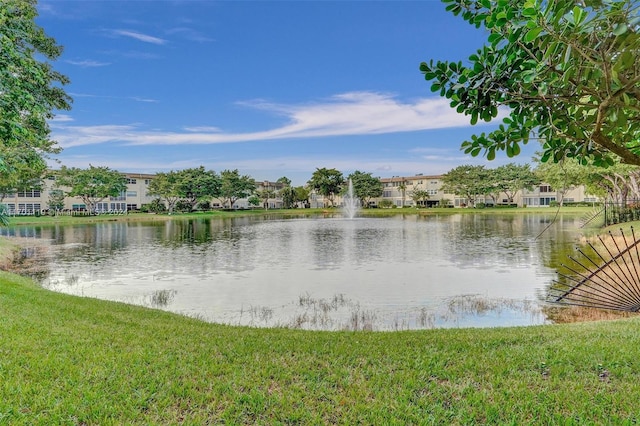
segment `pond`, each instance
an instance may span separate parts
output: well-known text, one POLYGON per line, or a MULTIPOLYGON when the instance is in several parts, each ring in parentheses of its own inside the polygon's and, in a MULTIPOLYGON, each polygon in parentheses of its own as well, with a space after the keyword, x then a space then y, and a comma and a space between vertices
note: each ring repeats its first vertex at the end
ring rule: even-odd
POLYGON ((67 226, 8 228, 5 234, 36 238, 46 249, 37 253, 44 272, 37 278, 45 288, 66 293, 156 307, 213 322, 264 327, 293 327, 309 329, 360 329, 389 330, 446 327, 479 327, 541 324, 547 321, 541 307, 546 290, 556 276, 554 267, 572 250, 580 236, 579 219, 571 216, 554 217, 552 213, 493 214, 401 215, 388 218, 295 217, 171 220, 164 222, 114 222, 67 226))

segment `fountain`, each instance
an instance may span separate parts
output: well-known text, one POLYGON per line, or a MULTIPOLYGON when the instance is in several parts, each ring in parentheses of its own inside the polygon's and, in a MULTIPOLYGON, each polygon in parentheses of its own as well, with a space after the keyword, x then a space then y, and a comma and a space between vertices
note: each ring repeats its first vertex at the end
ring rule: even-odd
POLYGON ((360 206, 360 200, 354 195, 352 179, 348 179, 348 189, 346 193, 343 198, 343 209, 345 216, 350 219, 354 218, 360 206))

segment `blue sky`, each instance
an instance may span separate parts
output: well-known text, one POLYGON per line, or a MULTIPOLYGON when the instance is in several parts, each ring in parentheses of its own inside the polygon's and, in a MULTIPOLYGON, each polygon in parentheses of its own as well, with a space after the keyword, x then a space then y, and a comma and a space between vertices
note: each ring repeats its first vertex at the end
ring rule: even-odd
POLYGON ((460 143, 474 133, 492 129, 489 125, 469 126, 469 119, 449 108, 447 101, 432 93, 419 70, 419 62, 430 59, 465 60, 486 40, 484 33, 445 11, 440 1, 149 1, 40 0, 38 23, 66 49, 54 67, 72 80, 66 89, 74 99, 73 110, 61 112, 51 123, 53 137, 64 150, 54 158, 69 167, 108 166, 119 171, 150 173, 201 166, 217 171, 236 168, 260 181, 287 176, 297 185, 305 184, 317 167, 335 168, 347 175, 357 169, 381 177, 441 174, 460 164, 484 164, 492 168, 511 161, 527 163, 536 147, 531 145, 514 161, 503 156, 491 162, 472 158, 459 151, 460 143))

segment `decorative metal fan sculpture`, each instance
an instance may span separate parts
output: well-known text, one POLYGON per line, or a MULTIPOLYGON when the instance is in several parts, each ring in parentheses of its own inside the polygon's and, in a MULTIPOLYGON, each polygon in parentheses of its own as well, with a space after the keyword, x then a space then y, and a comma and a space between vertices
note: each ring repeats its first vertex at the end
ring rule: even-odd
POLYGON ((633 228, 631 228, 631 240, 627 239, 621 229, 620 236, 615 236, 609 231, 609 238, 598 237, 600 244, 588 242, 588 248, 578 249, 575 257, 569 256, 572 265, 561 265, 562 269, 568 272, 558 272, 559 277, 550 288, 547 299, 551 302, 561 304, 623 311, 636 312, 640 311, 640 252, 638 247, 640 239, 636 238, 633 228))

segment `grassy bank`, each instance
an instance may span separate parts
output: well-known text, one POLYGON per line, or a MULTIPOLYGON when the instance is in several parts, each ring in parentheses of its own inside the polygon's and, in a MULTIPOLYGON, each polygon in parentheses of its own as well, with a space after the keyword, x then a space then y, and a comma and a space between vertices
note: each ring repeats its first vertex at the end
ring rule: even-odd
MULTIPOLYGON (((227 218, 270 215, 289 216, 337 215, 341 214, 340 208, 329 208, 327 209, 276 209, 266 210, 262 209, 227 211, 219 210, 219 211, 167 214, 134 213, 123 215, 71 216, 66 215, 54 216, 16 216, 10 218, 10 226, 27 225, 61 225, 81 223, 107 222, 112 221, 150 221, 199 218, 227 218)), ((557 208, 486 208, 482 209, 462 208, 426 208, 422 209, 410 208, 391 208, 389 209, 361 209, 357 215, 364 217, 386 217, 400 215, 415 215, 484 214, 504 214, 545 213, 555 215, 558 210, 557 208)), ((564 207, 559 210, 560 214, 583 216, 593 211, 593 208, 585 207, 564 207)))
POLYGON ((470 424, 474 423, 615 424, 640 421, 640 360, 636 354, 640 341, 640 320, 634 320, 523 328, 438 330, 385 333, 355 332, 310 332, 280 329, 253 329, 214 325, 160 311, 48 292, 23 279, 3 273, 0 279, 0 424, 280 424, 470 424))

